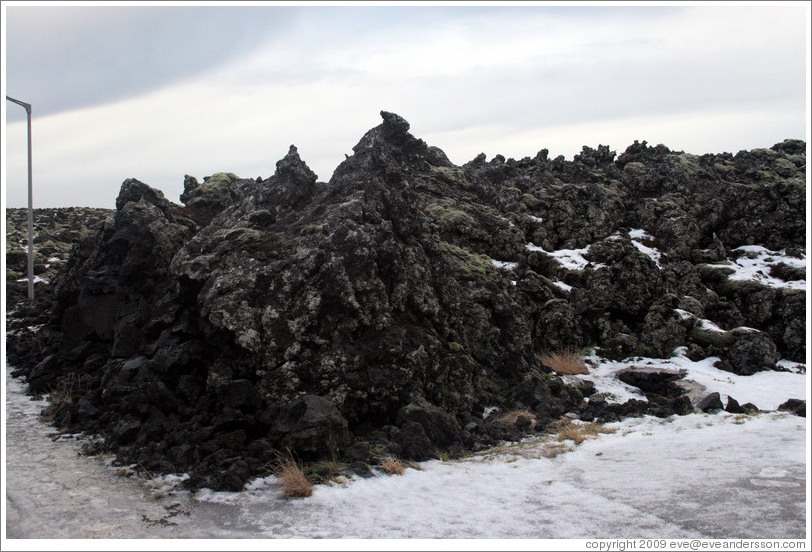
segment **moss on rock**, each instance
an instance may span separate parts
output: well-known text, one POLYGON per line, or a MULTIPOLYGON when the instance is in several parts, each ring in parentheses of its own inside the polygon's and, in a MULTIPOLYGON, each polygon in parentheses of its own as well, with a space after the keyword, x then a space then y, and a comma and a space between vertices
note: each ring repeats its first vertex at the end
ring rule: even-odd
POLYGON ((471 185, 468 181, 463 170, 459 168, 441 166, 439 167, 431 167, 430 172, 431 176, 441 181, 458 186, 467 190, 471 185))
POLYGON ((427 212, 432 218, 443 230, 452 231, 461 231, 467 228, 473 228, 476 224, 475 219, 463 211, 449 205, 437 204, 432 204, 427 207, 427 212))
POLYGON ((437 247, 450 261, 455 277, 462 280, 474 282, 483 285, 494 285, 498 279, 498 273, 490 258, 486 256, 474 253, 453 244, 446 242, 438 242, 437 247))

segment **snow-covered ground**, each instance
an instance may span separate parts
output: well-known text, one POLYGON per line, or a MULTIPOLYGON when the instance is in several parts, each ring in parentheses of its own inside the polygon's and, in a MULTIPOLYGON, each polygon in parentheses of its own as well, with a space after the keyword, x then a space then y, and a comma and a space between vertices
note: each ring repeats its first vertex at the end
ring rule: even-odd
MULTIPOLYGON (((537 437, 456 462, 429 461, 398 476, 379 476, 368 479, 355 478, 333 486, 319 485, 307 499, 284 500, 274 477, 253 481, 240 493, 202 491, 194 495, 173 488, 174 477, 145 481, 121 477, 101 459, 78 456, 76 439, 50 440, 53 429, 36 420, 43 403, 24 396, 22 384, 7 375, 6 536, 10 538, 192 538, 215 539, 252 538, 365 539, 345 545, 322 541, 320 548, 381 549, 372 539, 565 539, 654 537, 661 538, 804 538, 806 523, 806 419, 777 411, 755 415, 699 414, 663 419, 643 417, 605 425, 606 432, 577 446, 571 441, 559 442, 555 435, 537 437), (566 452, 553 456, 548 451, 558 448, 566 452)), ((804 395, 804 377, 786 372, 785 395, 769 399, 769 404, 804 395)), ((471 541, 429 542, 428 547, 471 549, 471 541)), ((747 400, 741 391, 751 386, 735 380, 737 397, 747 400)), ((237 549, 257 548, 241 542, 237 549)))
POLYGON ((748 419, 726 415, 696 415, 665 420, 644 418, 606 426, 615 432, 584 443, 572 451, 549 459, 540 454, 544 443, 530 441, 508 454, 476 457, 460 462, 427 462, 403 475, 351 481, 345 486, 319 487, 309 499, 286 502, 280 512, 273 477, 249 492, 198 497, 198 500, 229 500, 244 507, 243 521, 259 528, 267 537, 354 538, 517 538, 661 537, 665 538, 803 536, 804 420, 781 414, 748 419), (742 499, 754 502, 743 508, 742 499))
POLYGON ((676 348, 674 357, 666 359, 644 358, 629 359, 621 361, 612 361, 601 358, 593 352, 587 359, 590 373, 585 375, 566 376, 567 379, 579 379, 593 381, 597 392, 607 394, 607 401, 611 403, 622 403, 632 398, 646 400, 640 390, 630 386, 617 379, 616 374, 631 367, 655 368, 674 373, 685 372, 684 380, 700 385, 704 389, 704 393, 719 392, 723 403, 727 402, 727 397, 732 397, 741 404, 752 403, 761 410, 775 410, 789 398, 806 399, 806 383, 805 365, 784 360, 778 362, 786 371, 764 371, 748 376, 742 376, 716 368, 713 364, 719 358, 711 357, 694 362, 685 356, 685 347, 676 348))

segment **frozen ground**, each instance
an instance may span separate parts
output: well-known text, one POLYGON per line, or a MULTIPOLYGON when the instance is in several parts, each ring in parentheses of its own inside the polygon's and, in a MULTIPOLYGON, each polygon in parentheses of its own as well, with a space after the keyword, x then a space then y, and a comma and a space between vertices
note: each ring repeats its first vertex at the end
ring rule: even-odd
MULTIPOLYGON (((756 416, 701 414, 664 419, 640 418, 606 426, 613 431, 577 446, 566 440, 572 450, 548 459, 542 453, 558 441, 536 439, 454 463, 430 461, 401 475, 349 480, 342 485, 319 486, 308 499, 284 500, 273 477, 256 481, 241 493, 200 492, 196 495, 170 490, 160 481, 145 482, 118 476, 104 459, 78 456, 76 439, 50 439, 53 430, 36 419, 43 404, 25 397, 22 384, 7 375, 5 536, 10 539, 67 538, 178 538, 225 539, 245 538, 410 539, 549 539, 626 537, 721 538, 740 537, 804 538, 806 525, 806 419, 783 413, 764 413, 756 416)), ((803 377, 792 380, 803 389, 803 377)))
POLYGON ((593 381, 596 391, 607 394, 607 401, 611 403, 622 403, 632 398, 646 400, 645 396, 639 390, 624 383, 616 378, 616 374, 631 367, 650 368, 671 372, 686 372, 684 380, 693 383, 696 389, 695 393, 701 397, 710 392, 719 392, 723 404, 727 404, 727 398, 732 397, 742 405, 749 402, 756 406, 761 410, 775 410, 789 398, 806 400, 806 384, 805 365, 784 360, 778 362, 785 371, 764 371, 748 376, 742 376, 716 368, 713 364, 720 359, 711 357, 694 362, 685 356, 685 347, 675 349, 675 355, 670 359, 638 358, 633 360, 613 361, 603 359, 593 353, 586 358, 590 368, 590 375, 567 376, 566 379, 580 379, 593 381))

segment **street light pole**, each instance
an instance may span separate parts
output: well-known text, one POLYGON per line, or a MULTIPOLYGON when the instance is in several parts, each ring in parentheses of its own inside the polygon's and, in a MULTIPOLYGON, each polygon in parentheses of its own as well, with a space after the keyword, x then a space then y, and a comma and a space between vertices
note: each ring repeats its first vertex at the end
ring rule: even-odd
POLYGON ((33 208, 32 163, 32 150, 31 127, 31 104, 26 103, 7 96, 6 99, 23 107, 26 111, 27 115, 28 159, 28 209, 27 230, 28 252, 28 264, 27 268, 28 280, 28 298, 32 301, 34 300, 33 241, 33 208))

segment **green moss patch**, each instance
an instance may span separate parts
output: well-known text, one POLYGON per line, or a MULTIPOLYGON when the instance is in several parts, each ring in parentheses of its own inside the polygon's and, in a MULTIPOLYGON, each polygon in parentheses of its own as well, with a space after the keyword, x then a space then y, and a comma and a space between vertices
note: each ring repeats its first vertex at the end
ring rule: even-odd
POLYGON ((430 171, 430 175, 438 180, 467 189, 472 185, 468 182, 462 169, 454 167, 431 167, 430 171))
POLYGON ((191 197, 186 204, 190 207, 205 204, 216 204, 226 206, 233 204, 233 199, 230 187, 231 183, 239 179, 234 173, 224 173, 216 173, 207 179, 190 193, 191 197))
POLYGON ((498 279, 498 273, 489 257, 471 252, 448 242, 439 242, 438 247, 448 259, 454 272, 455 277, 462 280, 474 282, 483 285, 492 285, 496 283, 498 279))
POLYGON ((443 230, 456 231, 461 231, 466 228, 473 228, 476 224, 475 219, 463 211, 448 205, 432 204, 427 207, 427 213, 443 230))

